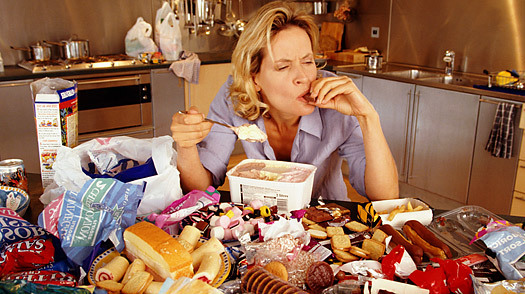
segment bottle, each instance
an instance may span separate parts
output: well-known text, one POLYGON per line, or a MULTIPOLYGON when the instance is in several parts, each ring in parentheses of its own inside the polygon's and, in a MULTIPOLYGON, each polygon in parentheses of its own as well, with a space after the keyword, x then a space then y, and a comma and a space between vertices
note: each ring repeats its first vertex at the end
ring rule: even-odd
POLYGON ((0 72, 4 72, 4 65, 1 53, 0 51, 0 72))

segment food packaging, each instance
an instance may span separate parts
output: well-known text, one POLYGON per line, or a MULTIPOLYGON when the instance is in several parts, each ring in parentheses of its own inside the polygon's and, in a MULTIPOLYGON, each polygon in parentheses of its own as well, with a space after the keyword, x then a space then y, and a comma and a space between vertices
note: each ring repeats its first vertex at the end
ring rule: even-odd
POLYGON ((77 94, 77 83, 59 78, 47 78, 47 77, 31 83, 31 88, 34 104, 34 111, 38 142, 40 160, 42 184, 44 188, 52 183, 54 172, 52 168, 57 153, 57 149, 61 146, 73 147, 78 144, 78 117, 77 94))
POLYGON ((383 224, 388 224, 397 229, 401 229, 405 222, 409 220, 416 220, 426 226, 430 224, 432 220, 433 216, 432 210, 430 208, 426 203, 418 199, 410 198, 402 198, 400 199, 393 199, 389 200, 373 201, 372 204, 376 212, 379 213, 383 224), (413 209, 417 207, 422 205, 423 209, 418 211, 409 211, 397 213, 392 220, 388 220, 390 213, 397 207, 403 206, 407 207, 409 202, 413 209), (380 213, 385 211, 388 213, 380 213))
POLYGON ((312 191, 314 175, 317 168, 314 165, 289 162, 267 160, 251 159, 245 159, 226 173, 229 181, 231 198, 233 202, 241 202, 247 204, 254 200, 261 200, 265 206, 277 206, 279 213, 289 213, 290 211, 303 209, 310 203, 312 191), (239 176, 235 176, 237 170, 248 164, 264 164, 263 173, 267 174, 269 179, 275 176, 285 175, 291 170, 296 170, 310 172, 304 181, 298 182, 285 182, 277 180, 264 180, 239 176))

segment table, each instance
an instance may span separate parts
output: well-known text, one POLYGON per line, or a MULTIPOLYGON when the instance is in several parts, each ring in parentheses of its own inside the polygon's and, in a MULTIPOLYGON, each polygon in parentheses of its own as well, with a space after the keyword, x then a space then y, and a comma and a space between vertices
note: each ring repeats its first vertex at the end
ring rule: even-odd
MULTIPOLYGON (((39 215, 44 208, 44 206, 39 199, 43 192, 40 174, 28 174, 28 187, 30 198, 30 204, 24 216, 24 218, 33 224, 37 224, 39 215)), ((503 218, 513 223, 525 225, 525 217, 514 216, 506 215, 499 215, 503 218)), ((221 195, 221 202, 227 202, 231 201, 230 195, 229 191, 219 191, 221 195)), ((350 202, 340 201, 335 201, 325 200, 325 203, 333 202, 341 205, 348 208, 350 202)), ((436 216, 446 212, 446 210, 438 209, 433 209, 433 215, 436 216)), ((317 202, 314 198, 310 204, 312 205, 317 205, 317 202)))

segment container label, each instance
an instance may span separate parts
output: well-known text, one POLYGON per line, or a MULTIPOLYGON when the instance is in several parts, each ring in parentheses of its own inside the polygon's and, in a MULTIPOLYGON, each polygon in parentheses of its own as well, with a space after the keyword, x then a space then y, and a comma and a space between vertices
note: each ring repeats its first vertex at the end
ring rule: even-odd
POLYGON ((279 212, 288 212, 288 203, 289 195, 283 194, 281 190, 272 188, 264 187, 242 184, 240 184, 240 194, 242 203, 248 203, 254 200, 258 200, 262 201, 264 205, 271 207, 272 206, 277 206, 279 212))

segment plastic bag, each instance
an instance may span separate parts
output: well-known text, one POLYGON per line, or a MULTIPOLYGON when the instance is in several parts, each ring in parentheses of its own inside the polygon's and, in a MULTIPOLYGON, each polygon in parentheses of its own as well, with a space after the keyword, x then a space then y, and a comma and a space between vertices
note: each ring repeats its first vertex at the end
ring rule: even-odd
POLYGON ((140 53, 151 52, 155 52, 159 49, 151 37, 152 27, 149 23, 145 22, 143 18, 139 17, 136 22, 133 26, 127 33, 125 39, 125 46, 126 54, 136 59, 140 53))
POLYGON ((163 136, 150 139, 140 139, 121 136, 119 137, 93 139, 74 148, 63 147, 59 148, 56 161, 53 167, 55 172, 53 185, 46 189, 40 199, 46 205, 58 197, 66 190, 79 192, 86 181, 92 179, 83 170, 83 168, 87 170, 91 160, 88 153, 98 153, 103 152, 119 154, 123 157, 145 163, 151 157, 157 174, 129 182, 133 184, 141 184, 144 180, 147 184, 142 201, 139 206, 137 213, 139 217, 146 216, 152 213, 160 213, 173 202, 183 196, 180 181, 179 172, 176 167, 176 153, 173 147, 173 139, 169 136, 163 136))
POLYGON ((179 60, 182 50, 182 38, 178 20, 173 12, 169 12, 168 14, 161 23, 159 27, 159 45, 160 49, 164 56, 166 60, 179 60))
POLYGON ((172 10, 168 2, 164 1, 161 7, 157 10, 156 15, 154 26, 154 39, 157 44, 160 44, 160 28, 161 24, 166 17, 172 10))

